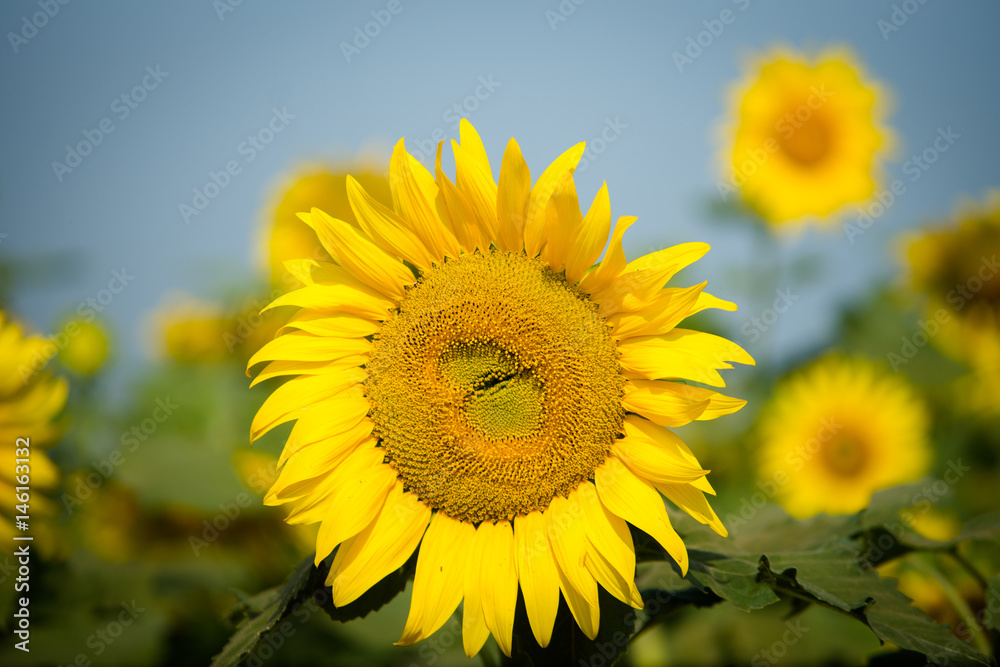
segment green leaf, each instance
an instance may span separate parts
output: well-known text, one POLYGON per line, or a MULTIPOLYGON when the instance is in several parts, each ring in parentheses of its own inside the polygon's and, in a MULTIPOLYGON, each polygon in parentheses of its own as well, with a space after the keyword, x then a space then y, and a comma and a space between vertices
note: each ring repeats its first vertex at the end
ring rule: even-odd
MULTIPOLYGON (((869 508, 855 515, 839 516, 820 515, 797 521, 778 509, 766 508, 740 526, 737 536, 724 539, 685 515, 671 513, 671 520, 689 549, 690 567, 685 579, 701 591, 709 591, 745 610, 759 609, 783 598, 822 606, 864 622, 881 641, 924 654, 930 659, 954 665, 986 665, 990 660, 953 635, 949 626, 937 624, 897 589, 895 580, 881 579, 870 565, 871 539, 884 548, 904 551, 918 549, 945 550, 966 539, 994 539, 999 521, 989 516, 971 522, 955 541, 937 542, 923 538, 909 528, 910 522, 901 520, 900 512, 913 504, 914 487, 901 487, 879 494, 869 508)), ((664 553, 646 536, 636 530, 635 541, 642 560, 665 560, 664 553)))
POLYGON ((238 626, 236 631, 230 638, 223 650, 213 659, 212 667, 236 667, 253 651, 270 630, 274 628, 286 615, 292 602, 297 599, 303 588, 309 580, 313 566, 310 558, 304 561, 296 568, 283 585, 275 589, 270 589, 250 599, 260 601, 269 600, 266 606, 255 612, 252 604, 245 604, 246 617, 238 626))
MULTIPOLYGON (((240 599, 232 613, 242 613, 244 617, 222 651, 213 660, 212 667, 235 667, 248 657, 285 618, 307 605, 318 605, 334 620, 344 622, 364 617, 382 607, 404 589, 412 571, 415 558, 371 587, 355 601, 341 607, 334 607, 331 589, 325 583, 334 555, 330 554, 317 568, 313 566, 314 556, 307 557, 293 572, 282 586, 266 590, 253 596, 238 594, 240 599)), ((312 614, 303 614, 307 620, 312 614)))
POLYGON ((936 623, 922 611, 911 604, 911 600, 897 589, 895 579, 875 579, 871 584, 872 603, 866 611, 866 619, 873 632, 883 641, 888 641, 902 648, 920 652, 937 665, 991 665, 991 660, 974 649, 967 643, 956 637, 949 626, 936 623))

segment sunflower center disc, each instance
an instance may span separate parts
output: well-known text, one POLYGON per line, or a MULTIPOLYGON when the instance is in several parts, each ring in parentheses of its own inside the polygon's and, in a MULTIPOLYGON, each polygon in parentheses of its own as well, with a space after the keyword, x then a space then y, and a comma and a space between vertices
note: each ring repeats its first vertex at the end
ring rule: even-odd
MULTIPOLYGON (((827 121, 820 116, 818 112, 814 112, 805 121, 797 120, 793 123, 786 124, 786 129, 792 132, 784 131, 776 135, 777 142, 784 154, 794 161, 805 167, 811 167, 823 161, 827 156, 831 147, 831 130, 827 121)), ((808 105, 802 104, 797 109, 808 109, 808 105)))
POLYGON ((588 297, 539 260, 517 253, 497 251, 462 255, 425 273, 384 323, 371 351, 367 389, 376 436, 408 489, 416 492, 424 502, 456 519, 473 521, 500 520, 546 508, 555 495, 567 495, 604 462, 621 430, 624 413, 621 403, 623 381, 610 329, 588 297))
POLYGON ((862 439, 851 434, 841 434, 824 444, 822 451, 823 459, 829 469, 835 474, 842 477, 854 477, 865 467, 868 460, 867 448, 862 439))

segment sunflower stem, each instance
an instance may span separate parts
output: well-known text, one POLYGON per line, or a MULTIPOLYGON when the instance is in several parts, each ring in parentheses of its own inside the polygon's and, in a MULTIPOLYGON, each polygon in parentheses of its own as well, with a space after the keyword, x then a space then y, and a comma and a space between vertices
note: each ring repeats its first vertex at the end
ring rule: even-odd
POLYGON ((971 562, 959 553, 956 545, 945 552, 950 556, 969 574, 974 578, 984 591, 987 589, 989 584, 987 580, 971 562))
POLYGON ((918 571, 934 580, 941 588, 947 598, 966 626, 971 637, 973 643, 978 650, 985 655, 989 655, 990 647, 983 634, 974 614, 965 599, 935 565, 934 556, 930 554, 926 555, 921 554, 912 559, 912 564, 918 571))

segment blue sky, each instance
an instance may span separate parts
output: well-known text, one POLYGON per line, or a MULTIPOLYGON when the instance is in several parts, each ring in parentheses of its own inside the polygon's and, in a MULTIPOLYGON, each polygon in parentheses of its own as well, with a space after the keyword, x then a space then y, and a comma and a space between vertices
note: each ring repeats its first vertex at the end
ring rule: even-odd
POLYGON ((277 183, 304 163, 343 160, 359 153, 384 157, 402 135, 414 153, 437 137, 457 138, 457 117, 465 114, 479 129, 497 171, 506 140, 516 137, 535 176, 559 153, 582 139, 593 147, 576 178, 582 201, 607 180, 614 214, 639 216, 625 242, 630 256, 679 241, 707 240, 714 248, 689 277, 708 280, 711 291, 739 302, 745 288, 729 266, 760 262, 749 230, 706 222, 706 203, 717 196, 719 125, 726 113, 728 92, 753 54, 778 43, 813 51, 840 44, 852 48, 869 73, 893 92, 893 111, 888 119, 899 139, 895 157, 886 166, 886 183, 901 177, 908 187, 877 222, 852 244, 843 232, 810 233, 782 242, 786 260, 814 256, 823 278, 811 285, 784 284, 801 298, 762 341, 752 344, 737 333, 752 313, 744 309, 725 320, 739 342, 801 352, 824 342, 839 305, 896 276, 895 239, 900 232, 948 214, 959 199, 1000 185, 999 5, 994 2, 849 1, 834 3, 745 0, 692 3, 614 3, 600 0, 486 3, 385 0, 346 3, 193 1, 163 3, 36 0, 0 4, 0 68, 7 98, 0 115, 0 255, 25 269, 12 305, 18 314, 43 331, 109 286, 115 270, 134 276, 101 312, 116 333, 120 375, 144 360, 142 318, 172 290, 209 297, 256 279, 261 229, 277 183), (916 181, 904 165, 949 129, 957 138, 916 181), (224 185, 197 215, 182 214, 214 174, 224 185), (679 69, 675 55, 714 30, 705 47, 679 69), (77 162, 65 149, 83 141, 97 144, 77 162))

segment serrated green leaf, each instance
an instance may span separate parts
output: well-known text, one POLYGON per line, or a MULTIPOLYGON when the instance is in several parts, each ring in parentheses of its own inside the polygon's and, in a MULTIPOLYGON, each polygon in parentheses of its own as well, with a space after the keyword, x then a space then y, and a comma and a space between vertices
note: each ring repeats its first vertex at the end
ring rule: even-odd
POLYGON ((991 660, 954 635, 949 626, 936 623, 922 611, 911 604, 910 600, 896 588, 896 581, 889 579, 876 579, 870 583, 872 603, 865 612, 866 620, 873 631, 880 640, 890 642, 901 648, 916 651, 925 655, 931 663, 943 665, 991 665, 991 660))
POLYGON ((271 629, 275 627, 288 612, 288 608, 297 597, 309 580, 313 566, 310 558, 304 561, 296 568, 283 585, 276 590, 272 589, 254 597, 262 600, 268 598, 271 602, 257 613, 247 608, 249 613, 239 625, 221 652, 213 659, 212 667, 237 667, 255 648, 271 629))
POLYGON ((336 608, 332 603, 332 591, 325 583, 334 554, 330 554, 317 568, 313 566, 314 556, 309 556, 299 565, 282 586, 267 590, 250 597, 242 596, 236 607, 245 617, 222 651, 213 660, 212 667, 235 667, 251 654, 276 626, 289 615, 305 605, 315 604, 322 608, 333 620, 343 622, 364 617, 382 607, 404 589, 412 571, 413 557, 404 567, 389 575, 369 589, 355 601, 348 605, 336 608))

